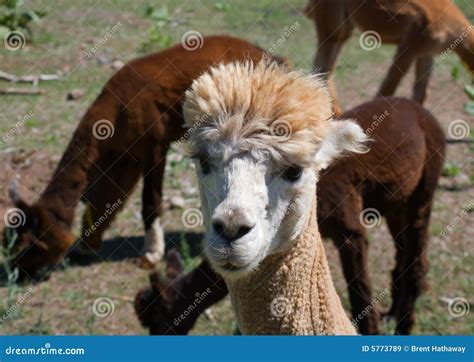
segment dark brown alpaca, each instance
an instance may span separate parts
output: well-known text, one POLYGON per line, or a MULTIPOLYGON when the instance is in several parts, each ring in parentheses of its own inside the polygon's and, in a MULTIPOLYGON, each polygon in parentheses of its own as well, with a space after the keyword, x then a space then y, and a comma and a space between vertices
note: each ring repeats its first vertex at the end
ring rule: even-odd
MULTIPOLYGON (((26 223, 17 229, 18 235, 16 247, 17 255, 13 262, 24 276, 32 276, 40 267, 58 263, 75 241, 70 229, 77 204, 81 199, 88 206, 84 215, 82 237, 83 245, 95 249, 100 247, 102 235, 124 203, 139 179, 143 176, 142 215, 145 232, 144 263, 153 264, 164 255, 164 240, 159 218, 161 214, 162 186, 167 151, 171 143, 182 137, 185 131, 181 114, 181 101, 185 91, 198 76, 214 64, 249 59, 257 62, 266 54, 263 50, 245 41, 225 36, 204 37, 202 48, 189 52, 181 44, 158 53, 134 60, 126 65, 109 80, 98 97, 83 116, 50 182, 38 201, 30 206, 13 194, 16 207, 22 210, 26 216, 26 223)), ((281 63, 282 59, 274 58, 281 63)))
MULTIPOLYGON (((332 239, 339 251, 352 307, 353 320, 363 334, 377 334, 379 316, 376 309, 370 306, 373 299, 368 267, 368 246, 367 233, 362 220, 370 216, 367 209, 373 208, 385 217, 396 245, 396 265, 392 275, 392 305, 388 314, 397 320, 396 334, 409 334, 413 325, 415 301, 423 291, 428 265, 426 254, 429 220, 434 193, 443 164, 446 141, 443 132, 434 117, 415 102, 400 98, 379 98, 344 113, 342 119, 356 119, 373 140, 370 152, 363 154, 355 154, 340 160, 321 175, 318 190, 318 220, 321 234, 332 239)), ((135 305, 138 316, 151 333, 170 334, 187 334, 201 312, 224 297, 227 292, 225 282, 212 271, 206 261, 188 275, 181 274, 182 270, 173 255, 173 262, 168 269, 167 278, 156 273, 151 276, 151 286, 140 291, 137 295, 135 305), (208 288, 212 290, 197 308, 189 310, 197 293, 201 293, 208 288), (177 319, 186 309, 188 313, 185 319, 177 319)))
MULTIPOLYGON (((398 46, 393 62, 377 94, 385 96, 393 95, 398 85, 412 63, 416 63, 416 77, 413 89, 413 99, 423 104, 426 97, 426 91, 433 66, 433 57, 445 51, 455 51, 473 73, 474 71, 474 27, 455 4, 450 0, 310 0, 306 8, 306 15, 314 21, 319 41, 317 54, 314 63, 315 71, 329 74, 334 70, 338 54, 356 26, 363 31, 377 32, 366 38, 368 46, 381 42, 398 46)), ((336 95, 335 88, 331 86, 334 100, 336 95)), ((337 113, 341 111, 336 101, 335 106, 337 113)))

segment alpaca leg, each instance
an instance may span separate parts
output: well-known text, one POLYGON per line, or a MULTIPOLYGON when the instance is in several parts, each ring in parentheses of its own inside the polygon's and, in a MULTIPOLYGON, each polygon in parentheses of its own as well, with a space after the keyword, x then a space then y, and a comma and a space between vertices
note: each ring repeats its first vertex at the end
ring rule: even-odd
POLYGON ((418 41, 417 38, 418 27, 412 26, 399 45, 391 66, 378 92, 378 96, 390 96, 394 94, 402 78, 408 71, 417 54, 416 46, 418 41))
POLYGON ((342 40, 329 40, 325 39, 322 44, 318 47, 318 51, 315 58, 313 71, 316 73, 323 73, 328 81, 329 91, 331 93, 331 97, 333 101, 333 106, 334 114, 337 116, 341 115, 343 111, 338 101, 336 87, 334 83, 334 76, 333 72, 336 62, 338 56, 346 39, 342 40))
POLYGON ((399 277, 401 281, 401 287, 397 312, 397 321, 396 334, 409 334, 415 321, 415 306, 416 300, 427 287, 426 276, 428 269, 427 249, 429 237, 429 224, 433 197, 438 176, 436 174, 442 168, 434 166, 432 167, 426 166, 433 177, 427 177, 425 175, 412 196, 407 207, 406 218, 409 222, 404 232, 405 242, 405 258, 402 272, 399 277))
POLYGON ((433 56, 422 56, 417 59, 416 64, 416 77, 413 92, 413 99, 421 104, 423 104, 426 98, 428 84, 433 68, 433 56))
POLYGON ((402 272, 399 276, 401 283, 396 314, 397 321, 396 334, 409 334, 413 326, 415 319, 415 304, 416 300, 426 288, 426 282, 425 278, 428 270, 427 250, 428 240, 428 227, 431 207, 428 205, 409 211, 410 220, 412 220, 405 231, 406 239, 405 261, 402 272))
POLYGON ((316 73, 322 73, 328 81, 329 88, 333 102, 333 108, 336 116, 341 115, 343 111, 338 102, 337 94, 332 73, 339 53, 343 45, 343 41, 334 41, 325 39, 318 49, 316 57, 314 63, 314 67, 313 71, 316 73))
POLYGON ((101 162, 96 164, 95 169, 96 176, 89 183, 86 191, 83 196, 83 201, 86 205, 86 210, 83 216, 82 238, 81 246, 83 251, 90 251, 99 249, 102 239, 102 234, 108 227, 113 220, 116 214, 123 206, 138 180, 140 171, 134 159, 127 155, 111 154, 105 157, 101 162))
POLYGON ((343 271, 348 287, 349 296, 352 308, 353 321, 358 325, 359 331, 363 334, 378 334, 378 314, 376 309, 372 302, 373 301, 371 288, 371 284, 367 268, 368 250, 368 241, 364 230, 353 232, 349 231, 342 226, 340 226, 341 234, 333 239, 339 251, 343 267, 343 271))
POLYGON ((150 159, 147 160, 144 170, 144 183, 142 197, 142 215, 145 232, 145 241, 143 251, 144 259, 144 263, 154 265, 163 258, 165 251, 165 246, 164 233, 160 221, 160 217, 162 213, 162 190, 163 180, 166 162, 166 149, 158 146, 150 155, 150 159))
POLYGON ((405 246, 405 258, 402 272, 400 276, 401 281, 400 300, 396 315, 398 323, 396 329, 396 334, 409 334, 415 321, 414 309, 417 297, 427 288, 426 275, 428 270, 427 249, 429 234, 429 223, 433 199, 444 162, 444 144, 429 144, 428 147, 431 155, 424 167, 423 175, 416 189, 410 198, 406 206, 405 218, 408 222, 407 227, 404 231, 405 246))
POLYGON ((399 305, 403 302, 400 297, 401 289, 401 277, 405 263, 406 248, 405 235, 405 230, 407 227, 407 222, 405 217, 406 210, 397 209, 385 215, 388 226, 395 244, 396 252, 396 261, 394 269, 392 271, 392 281, 391 286, 392 304, 389 311, 385 315, 390 318, 395 318, 399 305))
MULTIPOLYGON (((459 56, 463 62, 467 67, 471 73, 474 73, 474 34, 471 30, 468 34, 468 38, 463 41, 459 46, 455 47, 455 51, 459 56)), ((468 24, 467 28, 470 26, 468 24)))
POLYGON ((333 99, 333 108, 336 115, 340 115, 343 111, 337 101, 337 95, 332 75, 338 56, 344 44, 350 37, 354 27, 353 23, 351 22, 345 9, 344 1, 310 1, 307 6, 306 11, 307 16, 312 19, 315 25, 318 39, 318 45, 317 52, 314 63, 314 72, 324 74, 329 83, 330 92, 333 99))
POLYGON ((307 16, 314 22, 317 34, 318 42, 318 46, 317 53, 314 64, 314 70, 319 73, 330 73, 333 69, 342 46, 350 37, 354 27, 345 9, 344 0, 332 1, 325 1, 313 0, 308 3, 305 11, 307 16))

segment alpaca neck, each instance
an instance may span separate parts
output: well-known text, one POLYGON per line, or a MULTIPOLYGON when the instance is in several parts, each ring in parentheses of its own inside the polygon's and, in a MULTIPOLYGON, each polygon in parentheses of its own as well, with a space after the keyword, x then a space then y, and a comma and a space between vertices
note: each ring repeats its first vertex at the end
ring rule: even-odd
POLYGON ((82 195, 88 184, 88 173, 91 167, 97 159, 99 154, 98 147, 99 142, 107 142, 105 141, 100 141, 94 137, 92 130, 95 122, 104 119, 114 122, 117 116, 117 108, 113 103, 112 97, 103 92, 85 114, 75 132, 56 169, 50 182, 42 194, 37 204, 52 213, 58 221, 70 229, 73 222, 75 208, 80 200, 82 195))
POLYGON ((251 275, 240 280, 227 282, 239 326, 243 334, 309 334, 313 335, 342 334, 355 334, 355 330, 351 324, 342 306, 333 284, 316 221, 316 204, 313 200, 313 205, 306 228, 293 244, 289 250, 267 257, 251 275))

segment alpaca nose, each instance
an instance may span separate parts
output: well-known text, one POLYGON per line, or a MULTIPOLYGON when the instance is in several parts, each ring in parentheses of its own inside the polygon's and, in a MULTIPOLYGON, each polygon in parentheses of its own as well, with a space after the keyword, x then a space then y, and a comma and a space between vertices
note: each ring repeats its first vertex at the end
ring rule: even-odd
POLYGON ((234 210, 231 212, 229 212, 224 215, 216 216, 212 218, 212 226, 216 234, 218 235, 230 243, 244 236, 250 232, 255 225, 245 216, 241 210, 234 210))

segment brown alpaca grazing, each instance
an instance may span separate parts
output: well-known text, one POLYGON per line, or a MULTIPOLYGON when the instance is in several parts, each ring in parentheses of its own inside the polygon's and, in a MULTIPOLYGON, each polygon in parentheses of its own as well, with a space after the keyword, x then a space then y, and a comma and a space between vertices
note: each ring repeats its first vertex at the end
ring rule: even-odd
MULTIPOLYGON (((15 248, 16 254, 13 265, 18 267, 23 277, 32 276, 41 266, 50 266, 60 261, 76 240, 71 231, 76 204, 81 200, 88 205, 83 220, 82 245, 97 250, 101 244, 103 232, 107 229, 117 212, 121 209, 140 177, 144 178, 142 198, 142 215, 145 231, 144 264, 153 264, 164 256, 164 237, 159 221, 161 213, 162 185, 167 151, 171 143, 184 135, 181 101, 186 90, 197 77, 213 65, 247 59, 257 62, 266 54, 263 50, 243 40, 226 36, 211 36, 204 38, 202 47, 193 51, 187 50, 180 44, 158 53, 134 60, 126 65, 109 80, 98 97, 83 116, 49 183, 39 199, 30 206, 16 195, 12 197, 15 204, 26 216, 26 222, 17 229, 18 237, 15 248)), ((282 59, 275 57, 275 61, 282 64, 282 59)))
MULTIPOLYGON (((333 70, 339 53, 355 27, 365 31, 377 32, 370 38, 365 39, 370 46, 379 41, 389 44, 394 44, 398 47, 391 66, 378 91, 378 95, 386 96, 393 95, 402 78, 408 71, 412 63, 416 63, 416 78, 413 87, 413 99, 423 104, 426 97, 427 87, 433 66, 433 57, 449 49, 456 52, 466 64, 470 71, 474 73, 474 27, 455 4, 450 0, 310 0, 305 11, 306 15, 314 21, 319 42, 314 64, 314 68, 317 73, 324 72, 329 77, 333 70)), ((336 100, 336 91, 331 84, 332 97, 336 100)), ((335 110, 338 114, 342 111, 335 101, 335 110)))
MULTIPOLYGON (((415 102, 400 98, 377 98, 346 112, 340 118, 356 120, 373 140, 370 151, 365 154, 354 154, 340 160, 321 175, 317 192, 318 221, 321 234, 332 239, 339 251, 352 307, 353 322, 363 334, 378 334, 379 313, 371 304, 373 300, 368 263, 368 244, 367 233, 363 223, 365 209, 374 208, 385 218, 396 245, 396 265, 392 273, 392 304, 388 314, 397 320, 396 334, 409 334, 415 321, 414 311, 416 299, 423 291, 428 265, 426 253, 429 234, 428 228, 433 197, 443 165, 446 141, 442 130, 434 117, 415 102), (374 115, 380 118, 374 122, 374 115)), ((135 309, 142 323, 153 334, 188 334, 201 312, 227 295, 226 285, 222 278, 213 272, 206 260, 198 268, 185 276, 174 253, 165 278, 156 272, 150 276, 151 286, 138 292, 135 302, 135 309), (194 302, 196 293, 201 293, 208 288, 213 291, 196 306, 194 302)))

